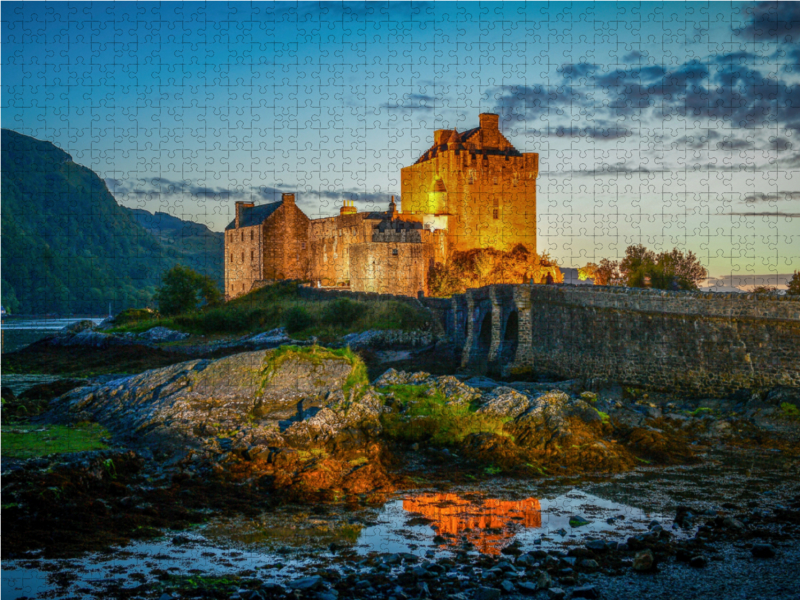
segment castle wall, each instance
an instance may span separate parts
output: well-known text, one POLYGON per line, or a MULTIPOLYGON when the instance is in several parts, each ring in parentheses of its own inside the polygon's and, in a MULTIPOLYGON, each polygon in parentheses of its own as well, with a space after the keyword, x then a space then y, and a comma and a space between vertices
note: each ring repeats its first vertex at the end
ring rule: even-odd
POLYGON ((308 277, 309 269, 309 226, 311 221, 296 205, 293 200, 288 202, 284 199, 283 205, 267 218, 263 225, 263 262, 262 279, 304 279, 308 277))
POLYGON ((536 250, 536 179, 538 172, 538 155, 531 153, 518 157, 472 153, 466 150, 448 150, 426 161, 401 169, 401 193, 403 214, 421 215, 433 211, 429 194, 436 174, 441 177, 447 188, 448 229, 448 242, 451 249, 463 251, 475 248, 494 248, 507 251, 520 242, 532 249, 536 250))
POLYGON ((724 397, 742 390, 764 389, 781 385, 800 387, 800 300, 759 295, 681 292, 597 286, 545 285, 521 285, 513 286, 490 286, 467 292, 465 296, 469 315, 463 332, 455 315, 442 322, 452 340, 464 339, 463 365, 491 368, 493 359, 507 373, 537 372, 597 382, 610 382, 703 397, 724 397), (513 312, 517 330, 510 336, 507 329, 513 312), (514 346, 514 356, 503 357, 503 351, 514 346), (486 326, 491 332, 491 341, 481 334, 486 326))
POLYGON ((310 253, 310 279, 314 285, 328 286, 347 285, 351 281, 350 268, 350 248, 352 244, 364 243, 372 240, 373 229, 380 221, 370 217, 371 212, 341 215, 334 217, 311 220, 308 233, 310 253))
POLYGON ((417 296, 419 292, 428 293, 427 280, 427 272, 434 256, 434 246, 429 243, 405 243, 399 242, 371 242, 354 244, 350 248, 350 286, 354 292, 371 292, 383 294, 395 294, 417 296))
POLYGON ((262 278, 263 254, 263 229, 261 225, 245 227, 225 231, 225 287, 224 291, 226 298, 231 299, 248 292, 254 283, 262 278))

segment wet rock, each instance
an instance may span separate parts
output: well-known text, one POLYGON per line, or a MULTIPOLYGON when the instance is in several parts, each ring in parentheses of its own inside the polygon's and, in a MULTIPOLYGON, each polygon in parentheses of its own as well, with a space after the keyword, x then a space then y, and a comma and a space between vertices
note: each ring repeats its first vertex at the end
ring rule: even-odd
POLYGON ((287 585, 291 590, 297 590, 302 592, 315 590, 321 587, 324 582, 322 578, 318 576, 312 576, 293 580, 288 582, 287 585))
POLYGON ((581 568, 588 571, 594 571, 600 568, 598 562, 592 559, 583 559, 580 563, 581 568))
POLYGON ((707 564, 707 559, 702 556, 692 556, 688 561, 689 566, 696 568, 704 568, 707 564))
POLYGON ((585 518, 580 515, 574 515, 569 517, 569 522, 570 526, 574 528, 590 524, 591 522, 585 518))
POLYGON ((537 578, 537 585, 538 589, 546 590, 552 587, 553 579, 547 571, 539 571, 537 578))
POLYGON ((547 598, 550 600, 563 600, 566 596, 566 592, 561 588, 556 587, 552 587, 547 590, 547 598))
POLYGON ((572 598, 581 598, 594 599, 599 598, 600 594, 598 590, 595 586, 591 585, 585 585, 583 586, 577 587, 572 590, 572 598))
POLYGON ((507 579, 500 583, 500 588, 504 593, 509 594, 516 592, 516 585, 507 579))
POLYGON ((770 544, 762 543, 757 543, 752 546, 751 551, 752 555, 757 558, 771 558, 776 555, 775 550, 770 544))
POLYGON ((536 583, 526 581, 522 581, 517 583, 517 588, 522 594, 529 595, 534 595, 540 590, 536 583))
POLYGON ((501 590, 496 588, 486 587, 479 587, 476 591, 474 596, 474 600, 496 600, 500 598, 501 594, 501 590))
POLYGON ((464 384, 471 387, 482 391, 487 390, 492 390, 504 384, 499 383, 487 377, 481 376, 477 376, 466 380, 464 384))
POLYGON ((650 571, 654 568, 655 560, 652 550, 648 549, 637 552, 634 558, 633 565, 633 569, 640 572, 650 571))

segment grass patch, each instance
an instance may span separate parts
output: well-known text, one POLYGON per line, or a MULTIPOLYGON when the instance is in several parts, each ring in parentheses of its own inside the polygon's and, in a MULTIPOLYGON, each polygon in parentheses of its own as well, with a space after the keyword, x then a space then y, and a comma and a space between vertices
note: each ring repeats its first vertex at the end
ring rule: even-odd
POLYGON ((786 402, 781 404, 781 414, 782 418, 789 420, 796 421, 800 421, 800 409, 794 404, 786 402))
POLYGON ((197 335, 258 333, 282 326, 299 339, 305 339, 313 335, 324 341, 330 341, 344 334, 365 331, 370 329, 403 330, 428 329, 432 322, 430 313, 424 309, 403 301, 358 301, 341 298, 314 300, 304 300, 299 295, 297 282, 284 282, 264 287, 230 301, 222 305, 168 318, 142 318, 124 322, 110 331, 117 333, 141 333, 157 325, 197 335))
POLYGON ((445 446, 457 444, 470 434, 485 432, 511 437, 509 433, 503 432, 503 425, 512 419, 506 417, 502 418, 478 413, 469 405, 462 403, 447 404, 447 400, 440 392, 431 390, 428 386, 400 385, 381 387, 380 392, 393 395, 398 410, 383 414, 381 418, 385 435, 389 438, 410 443, 419 442, 426 442, 445 446))
POLYGON ((595 407, 596 412, 597 412, 601 419, 602 423, 609 423, 610 421, 610 416, 606 413, 596 408, 595 407))
POLYGON ((365 457, 359 457, 348 462, 348 464, 352 467, 357 467, 368 463, 370 461, 365 457))
POLYGON ((2 456, 27 459, 52 454, 104 449, 108 447, 100 440, 108 436, 107 430, 98 424, 93 423, 73 426, 55 425, 40 426, 34 425, 2 426, 2 456))

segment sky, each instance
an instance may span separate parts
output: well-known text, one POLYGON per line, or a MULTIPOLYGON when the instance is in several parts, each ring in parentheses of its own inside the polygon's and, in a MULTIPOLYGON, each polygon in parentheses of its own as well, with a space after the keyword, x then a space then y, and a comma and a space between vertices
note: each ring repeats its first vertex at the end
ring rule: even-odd
POLYGON ((410 165, 431 145, 435 128, 475 128, 481 111, 501 114, 501 130, 519 151, 540 153, 538 188, 538 247, 567 267, 621 257, 629 244, 641 243, 655 250, 692 250, 713 276, 790 273, 800 267, 800 3, 391 3, 170 3, 2 2, 2 58, 0 112, 1 126, 54 143, 102 177, 120 204, 195 220, 220 231, 232 219, 234 200, 272 202, 283 192, 296 192, 299 206, 312 218, 337 214, 343 199, 354 200, 359 210, 385 209, 391 194, 400 195, 400 168, 410 165))

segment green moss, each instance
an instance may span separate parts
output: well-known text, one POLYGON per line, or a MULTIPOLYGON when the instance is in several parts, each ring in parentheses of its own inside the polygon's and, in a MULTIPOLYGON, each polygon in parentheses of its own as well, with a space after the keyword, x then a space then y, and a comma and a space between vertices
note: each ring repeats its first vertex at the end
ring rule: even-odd
POLYGON ((358 396, 369 383, 366 367, 360 357, 348 347, 339 349, 331 349, 320 346, 314 345, 309 347, 287 346, 282 346, 266 354, 262 370, 263 379, 262 386, 266 386, 282 364, 288 360, 294 359, 308 362, 314 365, 319 365, 328 360, 341 360, 347 362, 351 367, 351 371, 343 385, 344 397, 349 398, 352 390, 354 398, 358 396))
POLYGON ((370 461, 365 457, 360 457, 349 461, 349 463, 348 464, 353 467, 357 467, 368 463, 370 461))
POLYGON ((606 413, 599 410, 595 408, 596 411, 600 417, 602 422, 605 423, 609 423, 610 421, 610 416, 606 413))
POLYGON ((71 426, 56 425, 40 426, 2 426, 2 455, 7 457, 26 458, 45 456, 50 454, 74 452, 103 449, 107 447, 100 439, 108 436, 108 432, 101 425, 94 423, 71 426))
POLYGON ((511 418, 502 418, 478 413, 470 406, 464 403, 448 403, 446 398, 439 392, 432 390, 426 386, 402 385, 394 385, 381 388, 381 393, 392 395, 399 410, 382 414, 382 423, 385 435, 390 438, 411 443, 416 442, 426 442, 438 445, 453 445, 461 442, 464 438, 473 433, 492 433, 512 437, 502 429, 511 418))
POLYGON ((796 421, 800 420, 800 409, 794 404, 786 402, 781 404, 781 416, 788 420, 796 421))

